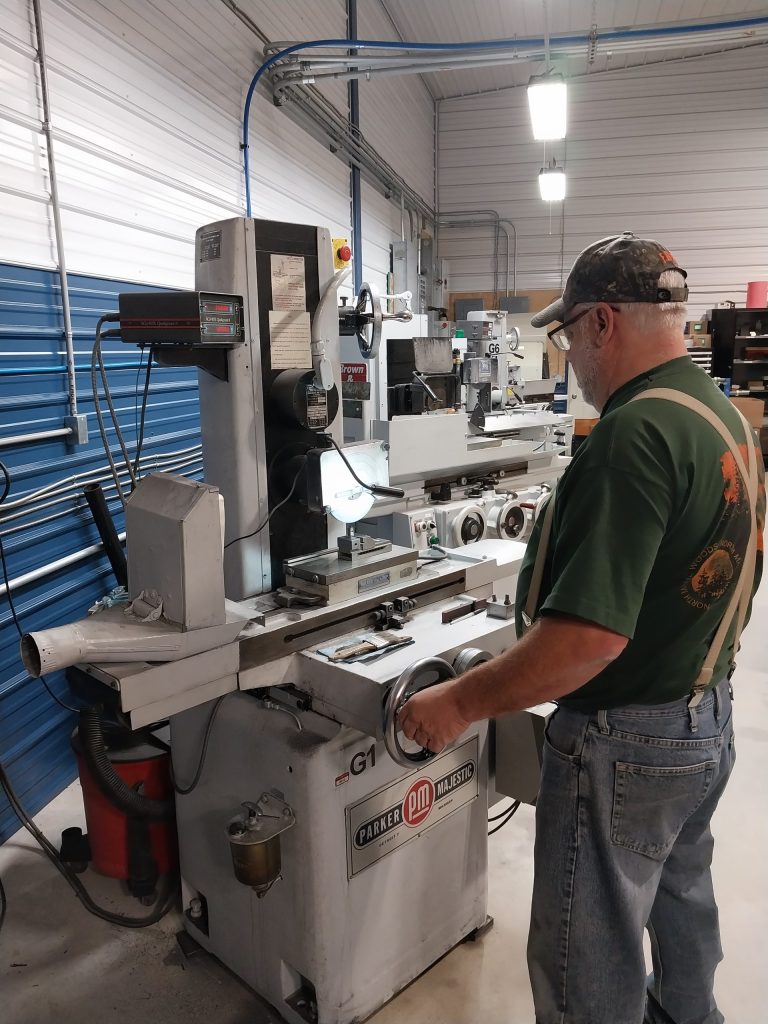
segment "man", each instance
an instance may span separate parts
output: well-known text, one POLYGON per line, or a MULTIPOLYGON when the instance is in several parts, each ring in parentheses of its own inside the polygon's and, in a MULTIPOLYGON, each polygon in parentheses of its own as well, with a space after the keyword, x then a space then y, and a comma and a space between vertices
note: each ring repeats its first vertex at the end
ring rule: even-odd
POLYGON ((733 766, 730 679, 737 638, 761 572, 765 495, 761 458, 759 479, 753 436, 733 406, 687 355, 683 334, 687 276, 661 244, 628 233, 596 242, 578 255, 561 298, 533 318, 532 325, 561 324, 549 336, 564 350, 587 400, 601 412, 600 422, 576 454, 536 526, 521 570, 516 603, 518 634, 534 619, 526 635, 494 661, 410 697, 399 718, 405 735, 437 753, 474 722, 555 699, 559 705, 548 726, 536 819, 535 876, 528 956, 537 1024, 713 1024, 724 1021, 713 997, 714 971, 722 956, 710 870, 713 843, 709 823, 733 766), (646 985, 643 943, 645 927, 652 938, 653 975, 646 985))

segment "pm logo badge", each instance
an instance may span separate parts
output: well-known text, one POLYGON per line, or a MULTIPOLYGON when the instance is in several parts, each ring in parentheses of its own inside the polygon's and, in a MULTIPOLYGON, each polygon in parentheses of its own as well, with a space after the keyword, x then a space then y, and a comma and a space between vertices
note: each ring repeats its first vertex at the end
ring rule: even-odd
POLYGON ((434 802, 435 786, 430 778, 421 778, 412 784, 403 801, 403 819, 409 827, 416 827, 424 822, 429 815, 434 802))

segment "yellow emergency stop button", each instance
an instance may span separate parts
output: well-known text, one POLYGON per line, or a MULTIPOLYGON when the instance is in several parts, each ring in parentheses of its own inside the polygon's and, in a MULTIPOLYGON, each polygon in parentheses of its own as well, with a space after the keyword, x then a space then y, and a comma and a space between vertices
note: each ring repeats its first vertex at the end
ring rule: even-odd
POLYGON ((332 243, 334 262, 334 267, 336 270, 345 268, 352 258, 352 251, 346 238, 334 238, 332 243))

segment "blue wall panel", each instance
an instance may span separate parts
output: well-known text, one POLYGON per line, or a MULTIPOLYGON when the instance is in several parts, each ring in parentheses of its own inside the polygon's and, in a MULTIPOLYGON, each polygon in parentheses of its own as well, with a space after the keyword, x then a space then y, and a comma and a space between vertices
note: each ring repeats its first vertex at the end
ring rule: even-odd
MULTIPOLYGON (((81 485, 96 478, 102 482, 119 532, 124 528, 122 510, 109 474, 91 396, 90 359, 96 321, 102 313, 116 310, 119 291, 151 290, 145 285, 70 274, 70 300, 76 356, 78 408, 88 419, 89 443, 73 447, 60 438, 0 449, 0 457, 12 475, 12 491, 0 511, 0 528, 12 580, 97 544, 100 539, 82 495, 81 485)), ((68 411, 63 328, 58 274, 51 271, 0 263, 0 438, 62 427, 68 411)), ((54 702, 39 680, 31 680, 23 670, 18 653, 18 637, 5 593, 0 598, 0 757, 29 812, 35 813, 76 776, 69 743, 74 717, 54 702)), ((198 478, 202 476, 196 370, 153 367, 142 460, 142 473, 164 468, 198 478)), ((89 606, 116 585, 108 563, 102 554, 96 554, 13 590, 14 603, 25 630, 56 626, 84 616, 89 606)), ((139 350, 116 339, 106 339, 102 345, 110 386, 130 455, 134 454, 144 376, 139 350)), ((19 824, 0 795, 0 843, 16 830, 19 824)), ((63 672, 46 679, 52 688, 65 702, 71 700, 63 672)), ((107 415, 108 437, 116 463, 123 464, 120 449, 107 415)))

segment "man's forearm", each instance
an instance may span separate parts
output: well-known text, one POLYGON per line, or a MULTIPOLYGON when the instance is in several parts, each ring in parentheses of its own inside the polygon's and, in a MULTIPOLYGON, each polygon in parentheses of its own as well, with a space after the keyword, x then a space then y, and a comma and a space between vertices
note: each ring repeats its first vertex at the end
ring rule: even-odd
POLYGON ((454 683, 454 693, 458 709, 463 717, 473 722, 520 710, 564 696, 583 686, 616 658, 626 644, 626 639, 592 624, 557 616, 540 619, 523 638, 494 660, 469 671, 454 683))

